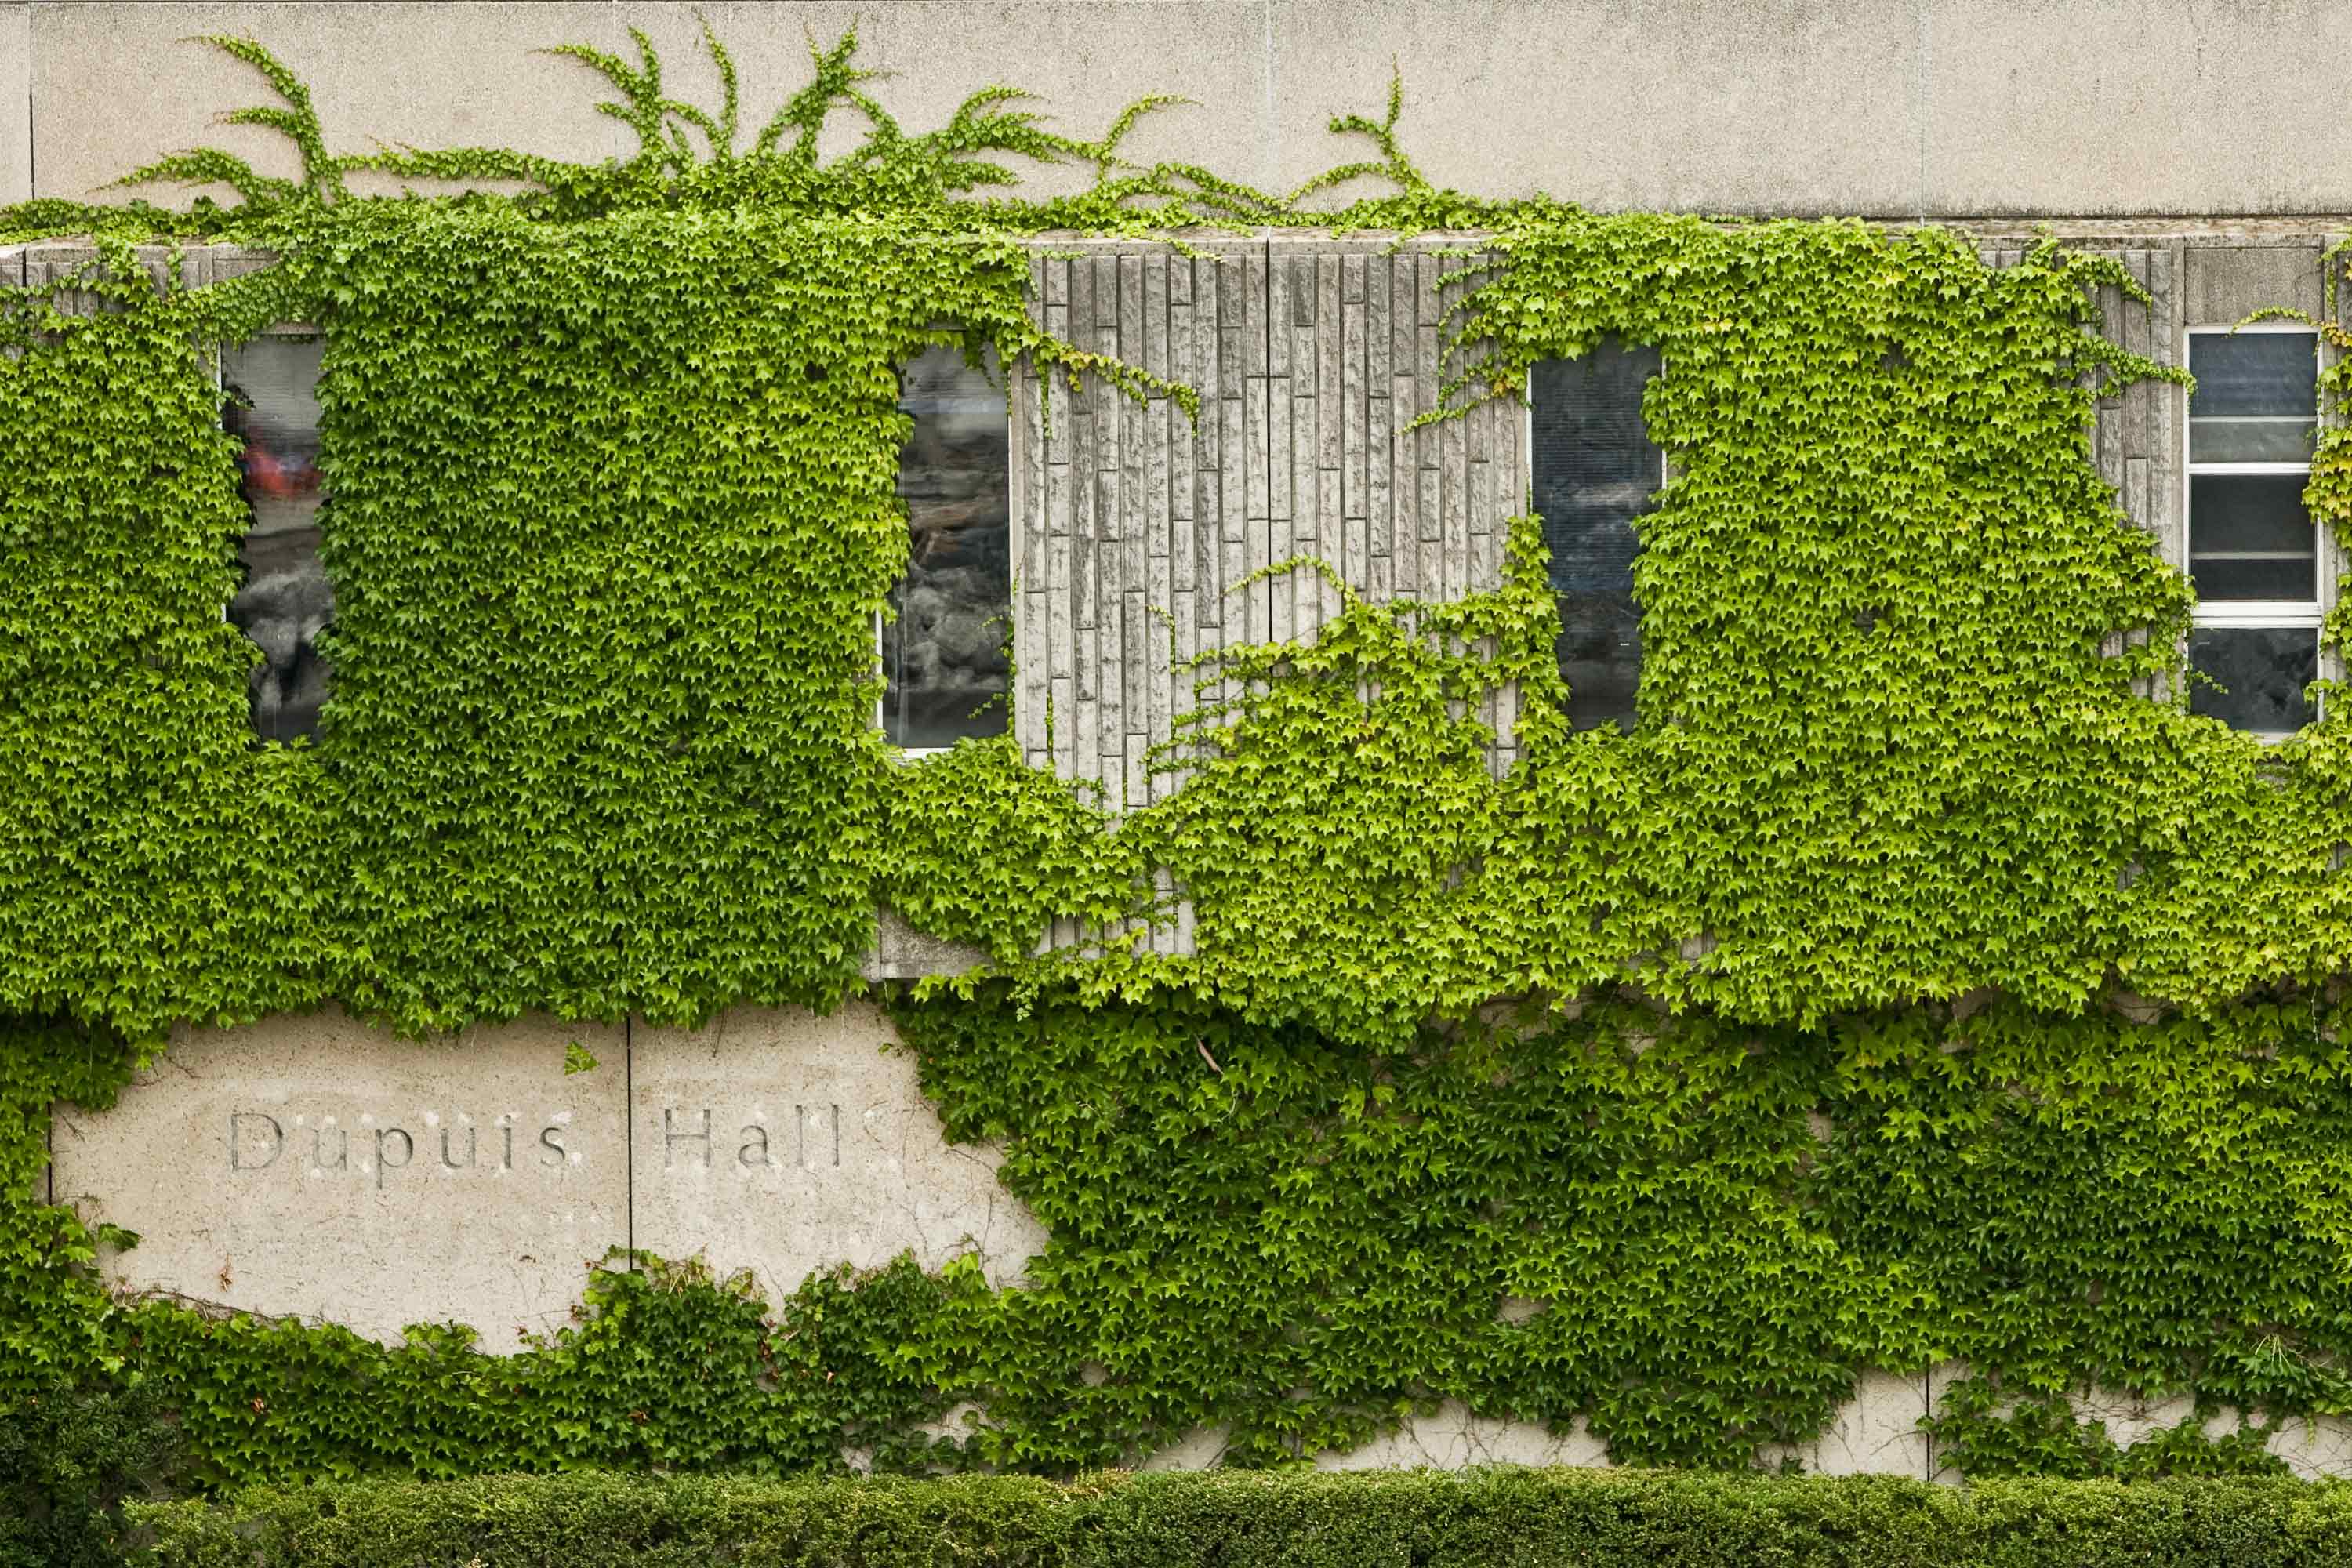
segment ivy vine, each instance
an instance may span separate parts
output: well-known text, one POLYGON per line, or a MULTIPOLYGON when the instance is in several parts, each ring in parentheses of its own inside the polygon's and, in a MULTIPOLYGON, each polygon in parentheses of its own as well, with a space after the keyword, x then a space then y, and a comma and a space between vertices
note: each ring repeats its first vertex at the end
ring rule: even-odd
MULTIPOLYGON (((2346 1067, 2332 984, 2352 958, 2341 851, 2352 830, 2340 721, 2269 749, 2135 689, 2177 677, 2190 589, 2121 517, 2085 447, 2094 388, 2166 373, 2095 335, 2090 290, 2136 287, 2114 262, 2047 245, 1998 272, 1951 233, 1589 213, 1433 189, 1401 149, 1401 108, 1333 122, 1377 152, 1284 195, 1119 153, 1147 99, 1091 141, 1063 136, 1003 88, 910 133, 866 89, 852 37, 813 51, 812 82, 748 135, 725 47, 706 33, 723 90, 716 110, 668 97, 655 51, 562 50, 606 80, 637 151, 593 166, 487 149, 332 153, 299 80, 256 42, 217 39, 278 94, 230 117, 289 137, 298 177, 200 149, 131 176, 232 186, 236 205, 0 210, 0 236, 94 234, 100 312, 16 290, 0 321, 0 1394, 65 1376, 142 1381, 177 1409, 203 1485, 389 1469, 431 1475, 597 1464, 793 1470, 839 1462, 1069 1469, 1138 1459, 1201 1425, 1225 1427, 1233 1462, 1277 1463, 1360 1440, 1436 1401, 1594 1430, 1628 1460, 1749 1465, 1814 1436, 1864 1369, 1965 1361, 1937 1431, 1972 1470, 2263 1468, 2267 1422, 2346 1408, 2346 1067), (1643 413, 1676 470, 1641 531, 1645 660, 1637 733, 1567 729, 1540 533, 1519 519, 1501 584, 1452 604, 1348 602, 1313 641, 1232 648, 1198 668, 1204 702, 1171 744, 1186 787, 1118 821, 995 740, 901 768, 872 729, 872 622, 905 558, 894 367, 934 342, 1193 404, 1193 393, 1039 331, 1024 307, 1027 237, 1054 229, 1147 237, 1213 224, 1478 233, 1442 418, 1612 336, 1664 353, 1643 413), (951 1135, 1007 1142, 1006 1180, 1053 1231, 1026 1289, 992 1291, 972 1268, 816 1279, 773 1307, 683 1265, 597 1271, 575 1329, 503 1359, 440 1327, 387 1349, 339 1331, 108 1300, 87 1268, 103 1237, 32 1196, 50 1100, 102 1105, 167 1028, 339 1003, 415 1033, 520 1015, 694 1022, 740 1002, 830 1006, 854 988, 878 902, 995 962, 898 1002, 951 1135), (244 701, 254 651, 223 618, 245 516, 205 353, 285 320, 320 324, 333 696, 319 744, 254 746, 244 701), (149 285, 132 240, 201 235, 272 248, 276 267, 199 291, 149 285), (2157 1442, 2120 1450, 2067 1403, 2085 1384, 2190 1396, 2197 1415, 2157 1442), (525 182, 520 196, 355 197, 355 174, 525 182), (1495 778, 1475 699, 1507 681, 1523 693, 1518 764, 1495 778), (1004 195, 1015 157, 1091 165, 1086 193, 1034 202, 1004 195), (1166 888, 1192 904, 1197 951, 1173 958, 1125 933, 1171 917, 1166 888), (847 110, 867 135, 826 162, 822 132, 847 110), (942 1445, 925 1432, 959 1401, 979 1414, 942 1445), (2249 1436, 2206 1436, 2222 1408, 2255 1412, 2249 1436), (1094 939, 1037 952, 1055 919, 1094 939)), ((2315 465, 2314 509, 2345 517, 2341 436, 2315 465)))

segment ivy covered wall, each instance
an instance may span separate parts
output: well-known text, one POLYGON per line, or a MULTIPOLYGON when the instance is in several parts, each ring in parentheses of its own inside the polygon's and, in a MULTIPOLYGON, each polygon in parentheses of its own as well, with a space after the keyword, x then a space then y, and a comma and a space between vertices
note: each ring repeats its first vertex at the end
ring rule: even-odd
MULTIPOLYGON (((1433 1401, 1594 1429, 1625 1460, 1742 1465, 1816 1432, 1864 1369, 1966 1361, 1939 1435, 1971 1469, 2264 1467, 2263 1424, 2343 1407, 2348 1196, 2335 976, 2347 966, 2341 723, 2269 748, 2133 688, 2174 686, 2190 591, 2120 515, 2084 447, 2095 387, 2162 372, 2095 334, 2089 289, 2136 287, 2115 262, 2048 246, 2000 271, 1947 232, 1612 216, 1431 190, 1396 142, 1399 111, 1341 121, 1395 193, 1333 214, 1186 167, 1123 165, 1118 142, 1052 137, 1004 94, 910 134, 865 97, 847 40, 762 132, 667 97, 656 61, 574 51, 612 82, 641 154, 592 169, 495 151, 332 155, 296 80, 244 41, 282 102, 246 112, 303 150, 299 183, 195 153, 147 173, 237 184, 237 208, 15 210, 0 233, 97 232, 104 310, 61 314, 62 289, 14 295, 0 363, 0 982, 8 1192, 0 1212, 0 1391, 35 1397, 55 1379, 138 1381, 177 1410, 205 1483, 387 1468, 430 1474, 618 1463, 793 1470, 870 1449, 885 1463, 1070 1468, 1142 1458, 1201 1424, 1230 1426, 1236 1463, 1357 1442, 1433 1401), (1514 524, 1500 586, 1446 602, 1349 595, 1311 638, 1224 647, 1176 746, 1183 788, 1120 819, 995 740, 906 768, 872 729, 872 620, 903 560, 894 367, 941 339, 1195 410, 1196 388, 1050 336, 1024 305, 1025 237, 1060 228, 1129 236, 1214 223, 1481 234, 1440 419, 1610 335, 1663 351, 1643 412, 1676 471, 1643 530, 1640 730, 1568 731, 1538 531, 1514 524), (973 1268, 813 1281, 773 1307, 687 1267, 597 1274, 579 1328, 505 1360, 436 1329, 387 1351, 341 1332, 106 1300, 84 1269, 99 1237, 33 1196, 49 1100, 100 1104, 166 1029, 338 1002, 415 1033, 520 1014, 690 1021, 747 1001, 826 1007, 853 990, 878 902, 996 964, 898 1001, 950 1132, 1007 1142, 1006 1183, 1054 1232, 1025 1288, 992 1292, 973 1268), (253 648, 221 616, 244 517, 203 346, 283 320, 322 325, 332 703, 317 745, 253 746, 244 707, 253 648), (2094 1384, 2254 1413, 2246 1436, 2180 1432, 2123 1455, 2068 1415, 2065 1392, 2094 1384), (153 289, 130 242, 201 233, 271 247, 277 267, 204 289, 153 289), (365 202, 341 191, 353 168, 530 182, 524 196, 365 202), (1093 162, 1090 195, 1028 205, 985 194, 1002 153, 1093 162), (1497 778, 1480 700, 1517 690, 1517 763, 1497 778), (842 103, 874 128, 831 163, 817 133, 842 103), (983 1412, 968 1442, 929 1443, 922 1425, 963 1400, 983 1412), (1189 900, 1190 953, 1144 939, 1189 900)), ((2343 510, 2332 445, 2313 482, 2315 510, 2343 510)))

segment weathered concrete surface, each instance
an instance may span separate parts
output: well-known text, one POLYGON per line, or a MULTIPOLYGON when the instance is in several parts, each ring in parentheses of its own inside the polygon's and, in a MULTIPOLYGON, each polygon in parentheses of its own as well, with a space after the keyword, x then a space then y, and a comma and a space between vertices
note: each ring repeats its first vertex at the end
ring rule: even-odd
POLYGON ((461 1321, 479 1330, 486 1349, 513 1351, 522 1329, 544 1332, 565 1321, 592 1262, 626 1240, 625 1090, 622 1031, 536 1020, 470 1031, 452 1042, 410 1044, 332 1014, 279 1018, 238 1030, 183 1031, 164 1057, 103 1114, 60 1106, 52 1136, 51 1189, 57 1200, 141 1234, 138 1246, 105 1260, 110 1279, 263 1313, 340 1321, 370 1337, 394 1341, 408 1322, 461 1321), (566 1076, 566 1045, 576 1039, 602 1061, 595 1070, 566 1076))
POLYGON ((30 101, 31 10, 23 0, 0 0, 0 204, 26 200, 32 193, 30 101))
POLYGON ((1494 1464, 1590 1468, 1608 1464, 1606 1443, 1592 1436, 1580 1418, 1567 1435, 1555 1436, 1541 1423, 1476 1416, 1457 1401, 1445 1401, 1433 1415, 1410 1419, 1395 1432, 1343 1453, 1326 1452, 1316 1457, 1316 1468, 1326 1470, 1434 1468, 1451 1469, 1494 1464))
MULTIPOLYGON (((1448 1400, 1429 1415, 1408 1418, 1396 1430, 1344 1453, 1326 1452, 1316 1457, 1316 1468, 1327 1470, 1432 1468, 1450 1469, 1493 1464, 1591 1468, 1609 1465, 1608 1445, 1580 1418, 1566 1434, 1554 1434, 1542 1423, 1476 1415, 1459 1402, 1448 1400)), ((1927 1380, 1920 1373, 1900 1375, 1871 1370, 1859 1380, 1855 1398, 1841 1408, 1820 1437, 1808 1444, 1766 1453, 1767 1466, 1792 1459, 1808 1474, 1891 1474, 1927 1479, 1930 1467, 1927 1440, 1917 1426, 1927 1410, 1927 1380)), ((1144 1461, 1146 1470, 1197 1469, 1220 1464, 1227 1437, 1223 1428, 1200 1428, 1144 1461)))
MULTIPOLYGON (((1917 1425, 1927 1413, 1928 1381, 1924 1373, 1899 1374, 1875 1370, 1865 1370, 1857 1380, 1854 1398, 1843 1405, 1818 1438, 1786 1451, 1806 1472, 1829 1475, 1894 1474, 1923 1479, 1929 1476, 1931 1461, 1928 1440, 1917 1425)), ((1782 1454, 1767 1455, 1768 1463, 1777 1463, 1782 1454)))
POLYGON ((2193 247, 2184 252, 2187 293, 2184 304, 2186 326, 2233 325, 2257 310, 2290 308, 2315 317, 2322 312, 2325 299, 2323 253, 2326 247, 2316 238, 2298 244, 2269 246, 2193 247))
MULTIPOLYGON (((1125 149, 1137 159, 1180 158, 1279 189, 1360 153, 1324 129, 1332 113, 1379 111, 1393 62, 1406 77, 1405 144, 1432 180, 1494 195, 1547 191, 1601 208, 1879 216, 2343 213, 2352 210, 2352 164, 2336 156, 2336 63, 2352 54, 2352 7, 2331 0, 947 0, 706 5, 741 68, 747 125, 757 126, 807 77, 806 38, 829 42, 856 21, 866 64, 893 71, 878 96, 913 129, 936 125, 973 89, 1001 80, 1038 91, 1059 129, 1092 136, 1130 99, 1158 90, 1196 100, 1145 120, 1125 149)), ((163 151, 209 140, 289 173, 282 142, 211 118, 259 94, 244 68, 180 39, 194 33, 252 33, 309 79, 333 146, 499 144, 592 160, 626 150, 625 129, 592 110, 603 84, 578 63, 530 52, 570 40, 627 53, 634 24, 662 48, 672 94, 716 101, 689 5, 639 0, 613 4, 7 4, 30 21, 32 155, 39 194, 82 195, 163 151)), ((8 24, 0 21, 0 125, 10 118, 8 24)), ((7 191, 6 131, 0 131, 0 196, 7 191)))
POLYGON ((928 974, 959 974, 989 963, 984 951, 934 938, 915 930, 887 906, 878 909, 877 942, 863 962, 862 972, 868 981, 919 977, 928 974))
POLYGON ((635 1026, 631 1060, 635 1246, 668 1257, 703 1254, 720 1273, 750 1268, 772 1300, 794 1290, 810 1273, 842 1263, 876 1268, 908 1249, 928 1268, 976 1248, 992 1279, 1007 1283, 1045 1243, 1044 1229, 996 1180, 997 1160, 988 1150, 947 1144, 937 1114, 922 1095, 911 1055, 886 1050, 897 1038, 887 1018, 872 1004, 856 1001, 825 1018, 801 1010, 734 1009, 699 1031, 635 1026))
MULTIPOLYGON (((1409 1419, 1393 1433, 1346 1452, 1318 1455, 1317 1468, 1327 1469, 1421 1468, 1458 1468, 1485 1464, 1591 1467, 1609 1464, 1607 1445, 1580 1419, 1566 1435, 1555 1435, 1540 1423, 1477 1416, 1457 1402, 1446 1401, 1431 1415, 1409 1419)), ((1925 1376, 1869 1371, 1858 1382, 1855 1398, 1841 1408, 1819 1439, 1766 1455, 1767 1464, 1792 1458, 1809 1474, 1894 1474, 1926 1479, 1929 1462, 1927 1440, 1917 1426, 1927 1410, 1925 1376)), ((1213 1433, 1197 1433, 1160 1457, 1154 1468, 1194 1468, 1212 1461, 1222 1444, 1213 1433)))
MULTIPOLYGON (((2078 1423, 2103 1423, 2110 1438, 2126 1449, 2162 1430, 2185 1423, 2194 1415, 2194 1402, 2184 1394, 2149 1401, 2111 1389, 2069 1390, 2070 1404, 2078 1423)), ((2335 1417, 2289 1420, 2263 1443, 2267 1451, 2284 1460, 2294 1474, 2304 1479, 2352 1479, 2352 1421, 2335 1417)), ((1938 1364, 1928 1375, 1933 1397, 1940 1402, 1944 1391, 1969 1373, 1965 1363, 1938 1364)), ((2217 1440, 2238 1430, 2242 1424, 2242 1413, 2225 1408, 2206 1422, 2205 1432, 2217 1440)), ((1930 1479, 1949 1484, 1962 1479, 1945 1456, 1933 1456, 1930 1479)))
MULTIPOLYGON (((689 5, 411 3, 404 4, 158 4, 35 5, 35 109, 43 194, 84 195, 163 152, 204 142, 246 153, 268 173, 296 172, 282 138, 211 123, 217 111, 268 95, 247 68, 203 46, 176 42, 191 35, 252 34, 307 78, 331 146, 365 151, 374 139, 427 146, 496 145, 594 162, 635 149, 625 126, 593 110, 610 86, 582 63, 534 51, 579 40, 635 58, 628 26, 642 26, 661 52, 667 94, 717 108, 718 84, 689 5), (125 79, 152 83, 149 90, 126 96, 125 79)), ((1097 136, 1127 103, 1153 90, 1189 94, 1211 108, 1173 110, 1138 129, 1132 150, 1142 158, 1183 156, 1218 109, 1255 121, 1263 105, 1259 5, 1206 1, 1182 5, 710 5, 701 7, 740 70, 746 142, 810 76, 809 40, 829 45, 856 23, 862 63, 900 73, 880 86, 883 103, 916 131, 943 122, 966 95, 996 82, 1044 92, 1057 130, 1097 136), (1252 41, 1245 60, 1204 44, 1238 37, 1252 41)), ((854 110, 836 118, 842 146, 851 145, 864 122, 854 110)), ((1084 184, 1074 166, 1041 190, 1084 184)), ((1236 171, 1245 179, 1274 174, 1251 163, 1236 171)), ((1385 67, 1369 90, 1384 90, 1385 67)))

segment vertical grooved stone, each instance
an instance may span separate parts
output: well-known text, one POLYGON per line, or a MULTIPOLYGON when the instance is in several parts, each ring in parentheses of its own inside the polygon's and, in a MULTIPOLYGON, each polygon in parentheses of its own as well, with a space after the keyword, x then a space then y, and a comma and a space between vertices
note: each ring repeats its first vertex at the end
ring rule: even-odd
MULTIPOLYGON (((1124 750, 1126 673, 1124 659, 1125 602, 1130 584, 1127 556, 1117 531, 1122 514, 1121 475, 1115 470, 1097 474, 1097 517, 1106 531, 1098 545, 1097 657, 1099 663, 1097 691, 1100 705, 1097 752, 1103 757, 1120 754, 1124 750)), ((1097 774, 1113 786, 1110 799, 1118 803, 1117 772, 1097 774)))
MULTIPOLYGON (((1327 558, 1330 553, 1324 537, 1325 517, 1320 502, 1319 428, 1323 414, 1335 401, 1321 398, 1315 328, 1308 326, 1295 329, 1302 353, 1294 360, 1293 397, 1289 405, 1291 417, 1290 464, 1291 531, 1287 542, 1278 547, 1277 555, 1327 558)), ((1306 637, 1320 624, 1320 584, 1311 573, 1291 572, 1282 584, 1294 605, 1289 636, 1306 637)))
MULTIPOLYGON (((2167 562, 2185 569, 2185 481, 2182 466, 2185 461, 2187 393, 2180 386, 2167 384, 2160 389, 2153 411, 2154 437, 2151 444, 2151 512, 2158 550, 2167 562)), ((2153 270, 2161 309, 2153 326, 2158 362, 2177 367, 2182 363, 2185 292, 2181 286, 2186 247, 2176 243, 2158 254, 2153 270)))
MULTIPOLYGON (((1243 447, 1248 469, 1249 487, 1239 572, 1229 572, 1228 585, 1239 593, 1244 601, 1244 640, 1259 641, 1269 637, 1270 615, 1267 584, 1263 580, 1249 581, 1245 589, 1238 586, 1265 563, 1268 553, 1270 497, 1267 462, 1271 442, 1268 407, 1274 384, 1269 378, 1255 377, 1246 383, 1243 447)), ((1287 404, 1286 388, 1282 402, 1287 404)))
POLYGON ((1343 364, 1346 351, 1339 291, 1339 257, 1326 255, 1316 258, 1317 274, 1314 317, 1310 324, 1318 346, 1314 386, 1317 402, 1315 467, 1335 471, 1341 468, 1343 364))
MULTIPOLYGON (((1341 517, 1351 520, 1367 520, 1370 515, 1368 487, 1369 455, 1368 442, 1367 315, 1362 305, 1343 302, 1340 365, 1341 429, 1341 517)), ((1363 565, 1360 552, 1344 564, 1350 581, 1361 584, 1363 565)))
MULTIPOLYGON (((2126 458, 2147 458, 2153 436, 2153 402, 2160 384, 2146 381, 2137 383, 2126 395, 2123 442, 2126 458)), ((2152 305, 2135 300, 2127 304, 2126 347, 2137 354, 2153 357, 2155 327, 2152 305)), ((2135 279, 2146 289, 2151 284, 2153 272, 2151 252, 2143 247, 2127 252, 2126 264, 2135 279)), ((2135 521, 2146 526, 2145 511, 2134 513, 2135 521)))

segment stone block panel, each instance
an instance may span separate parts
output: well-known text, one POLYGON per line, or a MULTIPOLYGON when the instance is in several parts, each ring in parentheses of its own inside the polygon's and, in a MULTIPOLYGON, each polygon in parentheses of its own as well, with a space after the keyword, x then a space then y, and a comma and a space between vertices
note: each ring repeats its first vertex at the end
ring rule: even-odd
POLYGON ((60 1105, 52 1134, 51 1191, 56 1200, 140 1234, 136 1247, 106 1257, 105 1274, 126 1289, 172 1293, 258 1313, 341 1322, 370 1337, 393 1342, 410 1322, 461 1321, 479 1329, 486 1349, 505 1352, 566 1321, 592 1263, 628 1237, 623 1031, 533 1019, 419 1045, 336 1015, 278 1018, 239 1030, 188 1030, 102 1114, 60 1105), (566 1050, 574 1040, 602 1061, 598 1069, 566 1075, 566 1050))
POLYGON ((2315 240, 2300 245, 2258 246, 2211 244, 2190 247, 2187 252, 2186 323, 2192 327, 2230 327, 2258 309, 2286 308, 2318 316, 2323 304, 2322 246, 2315 240))
POLYGON ((826 1017, 798 1010, 736 1008, 698 1031, 635 1026, 631 1058, 635 1246, 669 1258, 701 1254, 721 1273, 749 1268, 772 1300, 789 1294, 812 1273, 844 1263, 876 1268, 909 1250, 928 1268, 975 1248, 996 1283, 1009 1282, 1045 1239, 1042 1227, 998 1182, 993 1152, 948 1143, 937 1114, 922 1094, 913 1057, 896 1050, 897 1034, 879 1008, 861 1000, 826 1017))

